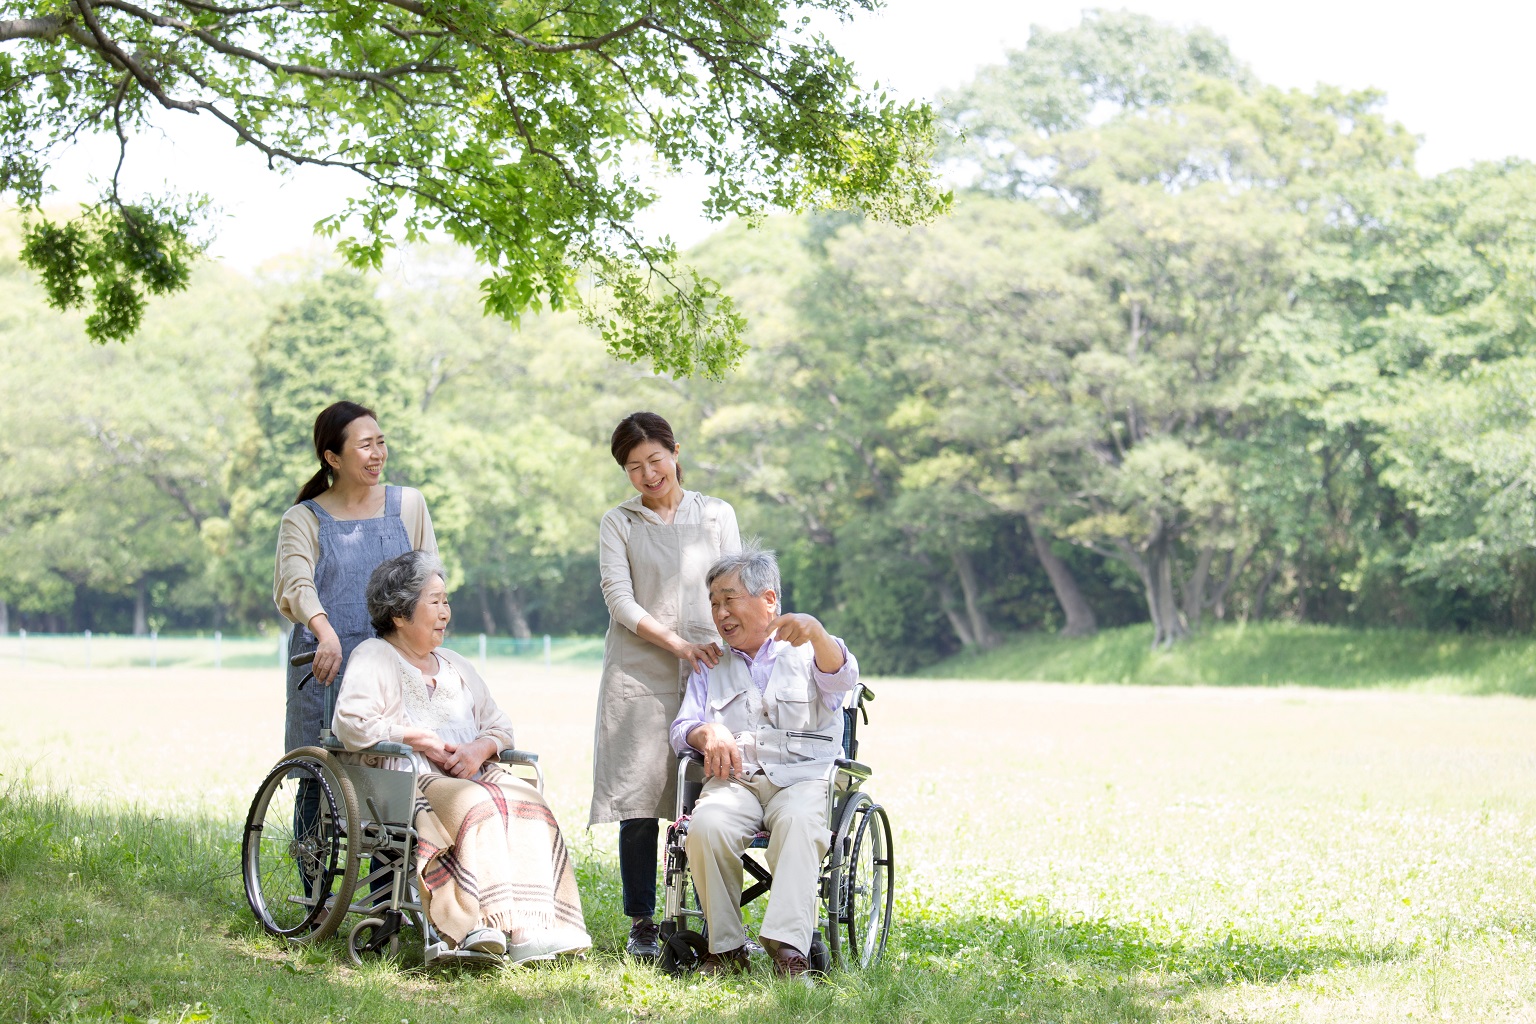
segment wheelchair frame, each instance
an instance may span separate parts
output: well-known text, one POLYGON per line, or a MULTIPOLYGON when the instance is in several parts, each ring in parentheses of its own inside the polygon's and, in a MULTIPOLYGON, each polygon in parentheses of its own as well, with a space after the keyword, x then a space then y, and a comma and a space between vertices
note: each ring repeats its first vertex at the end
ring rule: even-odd
MULTIPOLYGON (((868 967, 879 961, 887 943, 892 917, 895 863, 887 812, 861 788, 873 775, 872 769, 856 760, 858 720, 868 721, 866 702, 874 700, 874 691, 861 682, 844 705, 843 757, 835 759, 827 769, 828 795, 827 820, 832 834, 817 888, 822 905, 820 925, 806 954, 814 969, 825 974, 835 967, 868 967)), ((662 969, 676 976, 696 969, 708 951, 703 912, 698 906, 688 868, 685 841, 692 809, 704 782, 701 755, 692 751, 678 758, 676 817, 667 830, 664 859, 664 908, 660 929, 662 969)), ((742 907, 771 890, 772 876, 767 866, 746 852, 742 858, 744 871, 754 880, 741 894, 742 907)), ((749 842, 748 850, 767 848, 767 835, 761 832, 749 842)))
MULTIPOLYGON (((253 797, 242 836, 241 869, 249 907, 264 930, 296 944, 313 944, 334 935, 349 914, 363 915, 347 932, 347 950, 352 961, 360 965, 370 956, 398 956, 403 927, 414 927, 421 937, 426 965, 449 962, 500 964, 504 956, 447 947, 425 918, 413 879, 416 832, 412 824, 418 771, 408 745, 385 741, 357 752, 347 752, 326 725, 319 745, 290 750, 269 772, 253 797), (312 826, 301 829, 299 804, 306 790, 316 796, 312 826), (409 770, 366 765, 363 760, 370 755, 404 759, 409 770), (361 860, 370 857, 370 871, 359 878, 361 860), (353 902, 359 887, 367 896, 353 902)), ((536 753, 511 749, 500 753, 498 762, 514 767, 542 793, 545 785, 536 753)), ((334 714, 335 686, 327 691, 327 723, 334 714)), ((295 666, 313 661, 313 651, 293 657, 295 666)))

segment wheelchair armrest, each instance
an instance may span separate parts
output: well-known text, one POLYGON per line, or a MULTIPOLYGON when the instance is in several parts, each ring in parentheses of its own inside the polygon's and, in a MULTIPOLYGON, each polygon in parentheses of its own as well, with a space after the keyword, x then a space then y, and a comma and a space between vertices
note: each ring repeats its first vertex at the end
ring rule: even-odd
POLYGON ((508 748, 500 752, 497 759, 500 763, 511 764, 525 764, 532 765, 537 763, 539 759, 538 754, 516 749, 508 748))
POLYGON ((381 741, 369 747, 350 752, 338 737, 331 735, 324 738, 320 744, 325 750, 338 753, 368 754, 410 757, 412 753, 412 748, 405 744, 388 741, 381 741))
POLYGON ((838 770, 863 780, 871 779, 873 773, 871 768, 860 762, 845 758, 836 758, 834 764, 838 770))
POLYGON ((406 744, 389 741, 382 741, 356 752, 362 754, 385 754, 395 756, 409 757, 413 752, 412 748, 406 744))

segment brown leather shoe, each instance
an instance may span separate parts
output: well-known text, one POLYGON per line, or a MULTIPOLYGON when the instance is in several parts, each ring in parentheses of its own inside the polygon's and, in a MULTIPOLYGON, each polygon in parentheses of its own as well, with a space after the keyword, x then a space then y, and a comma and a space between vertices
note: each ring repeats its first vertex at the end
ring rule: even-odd
POLYGON ((721 952, 708 952, 699 965, 697 973, 709 976, 722 976, 746 973, 749 969, 749 958, 744 946, 721 952))
POLYGON ((773 953, 773 964, 776 975, 782 978, 803 978, 808 981, 811 975, 811 966, 806 956, 794 947, 779 943, 773 953))

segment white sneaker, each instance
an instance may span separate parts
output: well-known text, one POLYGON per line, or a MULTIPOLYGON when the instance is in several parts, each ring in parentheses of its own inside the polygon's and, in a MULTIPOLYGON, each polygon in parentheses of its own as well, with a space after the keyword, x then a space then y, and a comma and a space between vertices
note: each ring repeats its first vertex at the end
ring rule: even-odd
POLYGON ((471 931, 460 945, 461 949, 488 954, 501 955, 505 954, 507 948, 504 934, 500 930, 482 927, 471 931))
POLYGON ((561 955, 584 953, 590 947, 590 943, 573 944, 568 940, 547 937, 534 939, 519 943, 513 943, 508 946, 508 958, 511 963, 517 964, 552 960, 561 955))

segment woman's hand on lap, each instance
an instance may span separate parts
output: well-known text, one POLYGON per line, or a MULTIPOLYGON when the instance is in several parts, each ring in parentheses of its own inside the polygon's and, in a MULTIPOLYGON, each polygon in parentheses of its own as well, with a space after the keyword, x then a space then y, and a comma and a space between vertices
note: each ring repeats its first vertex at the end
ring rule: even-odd
POLYGON ((407 741, 412 748, 423 755, 429 761, 435 765, 446 770, 445 765, 451 754, 451 747, 443 741, 434 733, 428 730, 422 730, 420 734, 407 737, 407 741))
POLYGON ((448 774, 460 778, 470 778, 479 772, 484 763, 498 755, 498 750, 495 741, 483 737, 472 742, 464 744, 444 744, 446 755, 442 763, 443 770, 448 774))

